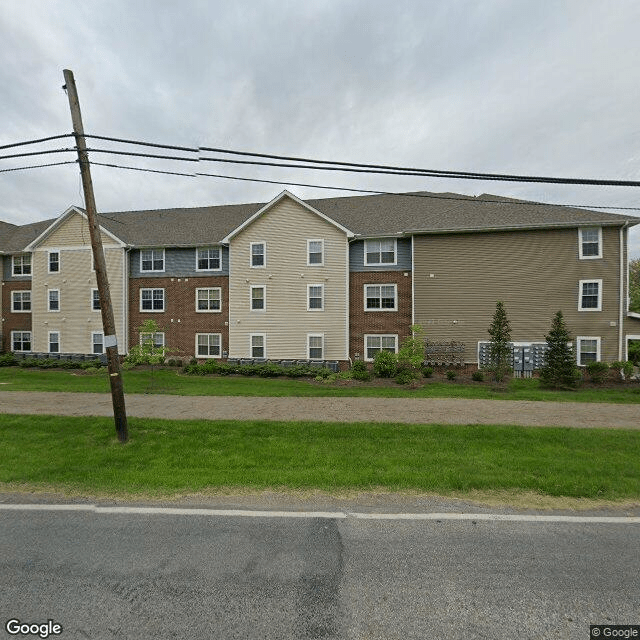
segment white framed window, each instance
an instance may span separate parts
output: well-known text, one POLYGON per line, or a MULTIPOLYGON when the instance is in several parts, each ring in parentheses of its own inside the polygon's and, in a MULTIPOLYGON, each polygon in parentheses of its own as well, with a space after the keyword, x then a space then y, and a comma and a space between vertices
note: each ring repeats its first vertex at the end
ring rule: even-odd
POLYGON ((221 287, 215 287, 213 288, 196 288, 196 312, 221 312, 221 287))
POLYGON ((388 351, 392 353, 397 353, 398 347, 398 338, 397 334, 370 334, 364 336, 364 345, 365 361, 373 361, 377 353, 381 351, 388 351))
POLYGON ((92 332, 91 336, 91 340, 92 344, 91 343, 92 354, 104 354, 104 337, 102 332, 92 332))
POLYGON ((577 362, 578 366, 585 366, 591 362, 601 361, 601 338, 597 336, 576 336, 577 350, 577 362))
POLYGON ((164 349, 165 345, 165 336, 164 332, 157 332, 153 333, 140 333, 139 336, 140 345, 150 345, 157 349, 164 349))
POLYGON ((196 271, 218 271, 222 269, 221 251, 221 247, 208 247, 204 248, 198 248, 196 251, 196 271))
POLYGON ((320 360, 324 359, 324 334, 307 334, 307 358, 311 360, 320 360))
POLYGON ((217 333, 211 333, 209 334, 196 334, 196 356, 200 358, 221 358, 221 334, 217 333))
POLYGON ((60 333, 57 331, 48 331, 48 353, 60 353, 60 333))
POLYGON ((267 358, 266 343, 266 334, 250 334, 250 358, 267 358))
POLYGON ((364 308, 368 311, 397 311, 397 284, 369 284, 364 286, 364 308))
POLYGON ((48 289, 48 312, 60 312, 60 293, 59 289, 48 289))
POLYGON ((32 271, 31 258, 31 254, 25 254, 23 255, 13 256, 12 261, 12 275, 17 276, 31 275, 32 271))
POLYGON ((397 264, 397 239, 380 239, 378 240, 365 240, 365 265, 393 265, 397 264))
POLYGON ((27 352, 31 351, 31 331, 11 331, 11 337, 12 351, 17 352, 27 352))
POLYGON ((165 303, 164 288, 140 288, 140 312, 163 312, 165 309, 165 303))
POLYGON ((307 311, 324 311, 324 284, 312 284, 307 286, 307 311))
POLYGON ((146 249, 140 251, 140 272, 163 272, 164 270, 165 249, 146 249))
POLYGON ((100 300, 99 291, 96 287, 91 290, 91 309, 94 311, 101 311, 100 300))
POLYGON ((324 239, 309 239, 307 242, 307 266, 324 266, 324 239))
POLYGON ((259 268, 266 267, 266 242, 250 242, 250 267, 255 268, 259 268))
POLYGON ((588 228, 578 228, 579 259, 593 259, 602 258, 602 227, 590 227, 588 228))
POLYGON ((602 279, 597 279, 595 280, 579 280, 579 296, 578 309, 581 311, 602 311, 602 279))
POLYGON ((23 313, 31 313, 31 290, 22 290, 20 291, 14 291, 11 293, 12 307, 12 312, 23 313))
POLYGON ((250 309, 253 310, 263 311, 266 310, 266 287, 263 285, 252 285, 250 288, 250 309))
POLYGON ((60 273, 60 251, 49 251, 48 256, 48 273, 60 273))

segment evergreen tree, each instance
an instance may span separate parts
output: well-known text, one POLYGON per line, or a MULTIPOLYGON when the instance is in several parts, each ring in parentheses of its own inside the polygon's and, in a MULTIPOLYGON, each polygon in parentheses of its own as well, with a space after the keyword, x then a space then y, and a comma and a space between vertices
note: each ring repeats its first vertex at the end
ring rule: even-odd
POLYGON ((493 372, 496 381, 501 382, 511 369, 512 350, 511 341, 511 327, 502 301, 497 301, 496 308, 492 323, 488 329, 488 332, 491 338, 489 348, 489 357, 490 363, 489 370, 493 372))
POLYGON ((565 324, 562 312, 558 311, 553 319, 550 332, 546 337, 548 348, 545 357, 545 364, 540 371, 540 377, 544 385, 558 388, 575 387, 581 376, 575 360, 574 350, 569 344, 571 337, 565 324))

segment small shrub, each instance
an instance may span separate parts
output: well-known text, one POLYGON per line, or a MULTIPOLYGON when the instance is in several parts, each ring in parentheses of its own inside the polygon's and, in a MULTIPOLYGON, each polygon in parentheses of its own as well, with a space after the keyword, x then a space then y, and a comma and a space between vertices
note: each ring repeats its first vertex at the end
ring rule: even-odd
POLYGON ((482 371, 481 370, 477 370, 472 373, 472 380, 477 382, 481 382, 484 381, 484 375, 482 371))
POLYGON ((421 368, 422 374, 425 378, 430 378, 433 376, 434 372, 434 368, 430 366, 424 366, 421 368))
POLYGON ((634 366, 633 362, 629 361, 617 361, 610 364, 611 368, 616 370, 620 373, 620 378, 624 380, 632 375, 634 366))
POLYGON ((411 367, 400 367, 394 379, 396 383, 401 384, 409 384, 419 379, 420 377, 420 373, 411 367))
POLYGON ((19 363, 17 359, 12 353, 7 353, 0 356, 0 366, 13 366, 19 363))
POLYGON ((452 381, 456 379, 457 378, 457 374, 456 372, 452 370, 448 370, 446 373, 446 376, 448 380, 452 381))
POLYGON ((372 377, 369 371, 365 362, 361 360, 355 360, 352 365, 351 370, 351 377, 356 380, 363 381, 369 381, 372 377))
POLYGON ((397 372, 397 358, 396 354, 385 350, 382 350, 375 354, 373 367, 374 373, 377 377, 386 378, 391 378, 396 376, 397 372))
POLYGON ((606 378, 609 370, 609 366, 608 363, 600 361, 595 361, 593 362, 589 362, 586 367, 588 374, 591 379, 591 381, 597 384, 601 384, 606 378))

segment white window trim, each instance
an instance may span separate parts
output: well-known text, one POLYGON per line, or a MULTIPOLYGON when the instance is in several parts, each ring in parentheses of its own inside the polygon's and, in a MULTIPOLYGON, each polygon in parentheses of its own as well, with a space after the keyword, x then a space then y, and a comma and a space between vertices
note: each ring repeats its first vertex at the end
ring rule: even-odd
POLYGON ((398 261, 397 240, 396 238, 379 238, 374 239, 364 240, 364 266, 396 266, 398 261), (394 245, 394 262, 369 262, 367 257, 368 253, 367 250, 367 246, 369 242, 380 242, 387 240, 391 240, 394 245))
MULTIPOLYGON (((147 248, 140 250, 140 273, 161 273, 165 272, 166 264, 166 257, 164 248, 147 248), (161 251, 162 255, 163 269, 143 269, 142 265, 143 261, 143 253, 146 251, 161 251)), ((153 264, 153 258, 152 261, 153 264)))
POLYGON ((196 272, 215 272, 222 271, 222 246, 202 246, 196 248, 195 257, 195 268, 196 272), (202 269, 198 267, 199 260, 198 255, 198 251, 203 250, 210 250, 212 249, 217 249, 219 253, 219 262, 220 266, 217 268, 212 268, 202 269))
POLYGON ((12 330, 10 335, 11 343, 11 351, 19 353, 29 353, 33 351, 33 349, 28 350, 16 350, 13 348, 14 344, 14 333, 26 334, 25 333, 30 335, 29 343, 30 342, 32 348, 33 346, 33 338, 32 331, 26 330, 12 330))
POLYGON ((603 281, 602 279, 587 279, 585 280, 580 280, 579 283, 578 310, 584 312, 593 312, 602 311, 603 289, 602 285, 603 281), (596 308, 582 308, 583 290, 583 285, 589 283, 598 283, 598 304, 596 308))
POLYGON ((325 309, 325 300, 324 283, 319 283, 315 284, 307 284, 307 311, 312 312, 323 312, 325 309), (310 291, 311 287, 321 287, 321 308, 310 308, 310 291))
POLYGON ((374 358, 367 358, 367 342, 368 338, 372 337, 381 338, 395 338, 395 353, 398 354, 398 334, 364 334, 363 350, 364 360, 367 362, 373 362, 374 358))
POLYGON ((394 312, 398 310, 398 300, 397 283, 368 283, 364 285, 363 293, 364 291, 364 310, 367 312, 394 312), (367 287, 376 286, 380 287, 387 286, 394 286, 394 308, 367 308, 367 287))
POLYGON ((48 331, 48 342, 47 340, 48 353, 62 353, 61 342, 61 332, 57 330, 52 330, 54 331, 48 331), (51 344, 51 335, 53 334, 57 334, 58 336, 58 351, 53 352, 50 350, 51 344))
POLYGON ((325 346, 324 333, 307 333, 307 359, 312 360, 310 359, 317 360, 325 360, 325 346), (321 338, 322 342, 322 355, 318 358, 312 358, 310 352, 311 348, 310 343, 310 338, 321 338))
POLYGON ((47 311, 50 313, 59 313, 61 309, 61 300, 60 289, 56 288, 51 288, 47 290, 47 311), (58 309, 51 309, 51 302, 50 293, 54 291, 58 292, 58 309))
POLYGON ((602 227, 583 227, 578 229, 578 237, 579 259, 583 260, 598 259, 603 258, 602 233, 602 227), (582 237, 583 231, 593 230, 598 229, 598 254, 591 256, 583 256, 583 239, 582 237))
POLYGON ((166 345, 165 338, 165 334, 162 330, 157 332, 139 332, 139 344, 142 345, 144 340, 144 336, 151 336, 154 342, 154 348, 160 348, 164 349, 166 345), (156 345, 155 343, 155 336, 162 336, 162 345, 156 345))
POLYGON ((209 359, 213 358, 218 359, 222 358, 222 333, 195 333, 195 357, 198 358, 209 359), (202 355, 198 353, 198 337, 203 335, 206 336, 214 335, 219 337, 219 355, 202 355))
POLYGON ((324 248, 324 239, 316 239, 307 239, 307 266, 312 267, 320 267, 324 266, 324 259, 325 255, 324 248), (313 242, 319 242, 321 245, 321 261, 318 263, 310 263, 310 244, 313 242))
POLYGON ((253 356, 253 346, 252 342, 254 337, 263 337, 263 355, 261 359, 267 359, 267 333, 249 333, 249 358, 255 358, 258 356, 253 356))
POLYGON ((195 289, 195 309, 197 313, 222 313, 222 287, 201 287, 195 289), (198 291, 204 291, 215 290, 217 289, 219 293, 220 309, 198 309, 198 291))
POLYGON ((601 336, 576 336, 576 359, 577 365, 583 367, 587 365, 580 362, 580 348, 582 340, 596 340, 596 361, 600 362, 601 358, 601 336))
POLYGON ((12 276, 19 277, 31 277, 33 270, 33 262, 31 254, 22 254, 20 255, 16 255, 12 256, 12 276), (30 261, 30 273, 26 274, 22 273, 16 273, 16 259, 20 259, 21 263, 21 268, 23 268, 23 261, 25 257, 29 257, 30 261))
POLYGON ((267 264, 267 245, 266 241, 257 241, 255 242, 250 242, 249 259, 249 267, 255 269, 266 268, 267 264), (263 265, 253 265, 252 259, 253 257, 253 246, 257 245, 261 245, 264 247, 263 256, 263 265))
POLYGON ((61 272, 61 254, 60 250, 56 249, 51 249, 53 250, 48 250, 47 257, 47 269, 49 274, 57 274, 61 272), (58 271, 52 271, 51 269, 51 254, 58 254, 58 271))
POLYGON ((104 333, 99 331, 93 331, 95 332, 91 332, 91 336, 90 349, 89 353, 93 355, 100 355, 106 353, 105 347, 104 344, 104 333), (102 338, 102 352, 99 354, 95 352, 94 351, 94 336, 95 336, 99 334, 102 338))
MULTIPOLYGON (((139 289, 139 311, 142 313, 161 313, 165 312, 166 306, 166 296, 164 288, 157 287, 155 288, 144 287, 139 289), (163 292, 163 309, 143 309, 142 304, 143 300, 142 293, 144 291, 155 291, 160 290, 163 292)), ((153 292, 152 294, 152 305, 153 303, 153 292)))
POLYGON ((97 292, 99 298, 99 289, 97 288, 92 288, 91 290, 90 303, 90 308, 93 312, 100 313, 101 309, 100 308, 96 309, 94 308, 93 303, 94 297, 93 299, 94 293, 95 292, 97 292))
POLYGON ((267 310, 267 289, 266 285, 250 285, 249 300, 249 312, 262 313, 267 310), (253 289, 263 289, 263 309, 254 309, 252 304, 253 300, 253 289))
POLYGON ((33 293, 28 289, 24 290, 20 290, 12 291, 11 294, 11 309, 12 313, 32 313, 32 309, 33 301, 31 293, 33 293), (30 308, 29 310, 19 309, 20 310, 15 309, 15 300, 14 298, 15 294, 23 294, 25 293, 29 293, 30 308))

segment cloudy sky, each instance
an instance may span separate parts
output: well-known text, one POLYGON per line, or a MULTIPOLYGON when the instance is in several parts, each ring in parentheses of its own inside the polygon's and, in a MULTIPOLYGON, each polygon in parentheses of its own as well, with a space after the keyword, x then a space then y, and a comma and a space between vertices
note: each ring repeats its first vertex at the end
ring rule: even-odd
MULTIPOLYGON (((65 67, 74 71, 86 133, 184 146, 205 146, 334 160, 477 172, 640 180, 640 3, 635 0, 444 0, 83 0, 3 0, 0 7, 1 97, 0 102, 0 145, 72 131, 68 101, 62 87, 65 67)), ((92 170, 98 210, 108 211, 268 201, 290 182, 390 191, 423 190, 472 194, 491 193, 542 201, 591 206, 640 207, 639 188, 550 185, 332 173, 207 163, 207 167, 139 158, 121 158, 95 153, 91 160, 172 171, 198 171, 280 181, 282 185, 161 175, 94 166, 92 170)), ((76 165, 0 173, 0 220, 19 224, 57 216, 70 205, 84 203, 76 165)), ((0 161, 0 169, 73 159, 72 153, 0 161)), ((289 187, 300 197, 333 197, 337 193, 315 188, 289 187)), ((70 139, 30 148, 3 150, 2 154, 73 146, 70 139)), ((630 253, 640 257, 640 230, 631 234, 630 253)), ((119 145, 89 141, 93 147, 125 149, 119 145)), ((640 211, 610 211, 640 216, 640 211)))

